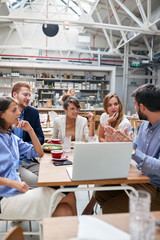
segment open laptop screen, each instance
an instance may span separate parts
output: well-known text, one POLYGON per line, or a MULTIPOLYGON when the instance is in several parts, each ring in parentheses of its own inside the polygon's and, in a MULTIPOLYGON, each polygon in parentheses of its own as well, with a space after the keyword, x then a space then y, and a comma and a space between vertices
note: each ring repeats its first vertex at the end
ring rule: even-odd
POLYGON ((73 162, 73 166, 72 173, 70 172, 71 176, 70 176, 72 180, 91 180, 106 179, 125 178, 128 176, 133 146, 133 142, 114 142, 96 143, 93 142, 89 143, 75 143, 74 150, 73 162))

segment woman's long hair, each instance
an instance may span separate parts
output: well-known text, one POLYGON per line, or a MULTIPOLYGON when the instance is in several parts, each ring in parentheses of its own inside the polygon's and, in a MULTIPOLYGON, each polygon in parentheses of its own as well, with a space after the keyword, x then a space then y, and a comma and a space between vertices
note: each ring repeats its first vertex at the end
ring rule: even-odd
POLYGON ((107 112, 109 100, 114 97, 117 99, 119 106, 119 114, 117 120, 115 122, 111 123, 111 126, 116 129, 118 129, 118 127, 122 120, 124 115, 124 112, 122 104, 119 97, 114 93, 110 93, 104 97, 103 102, 103 107, 106 113, 108 114, 108 112, 107 112))
POLYGON ((16 103, 18 102, 14 99, 10 97, 1 97, 0 100, 0 133, 8 133, 8 130, 11 130, 13 129, 13 128, 12 124, 10 127, 9 125, 9 129, 8 128, 6 123, 4 119, 2 118, 1 117, 1 116, 9 107, 12 102, 16 102, 16 103))

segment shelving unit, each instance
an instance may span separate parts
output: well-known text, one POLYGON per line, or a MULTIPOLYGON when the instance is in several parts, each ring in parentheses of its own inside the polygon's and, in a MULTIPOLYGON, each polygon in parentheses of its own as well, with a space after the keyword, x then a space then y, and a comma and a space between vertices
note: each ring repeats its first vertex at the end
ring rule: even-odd
POLYGON ((35 78, 23 77, 18 77, 14 76, 16 77, 9 76, 3 77, 5 76, 0 76, 0 95, 3 96, 11 96, 11 89, 14 83, 20 81, 25 81, 32 86, 32 99, 36 98, 35 97, 35 85, 36 87, 35 80, 36 82, 35 78))
POLYGON ((75 88, 76 92, 76 95, 80 102, 89 103, 90 105, 94 105, 99 103, 103 101, 104 96, 109 92, 115 90, 115 67, 110 67, 78 66, 74 66, 64 65, 66 66, 59 65, 43 64, 40 66, 37 64, 32 64, 25 66, 21 64, 14 63, 10 63, 10 65, 4 63, 0 63, 0 94, 4 93, 4 91, 7 91, 6 95, 10 93, 13 83, 17 81, 26 81, 32 85, 33 91, 38 94, 33 96, 33 97, 37 96, 40 107, 49 99, 53 99, 53 106, 55 103, 55 95, 58 98, 62 93, 62 89, 75 88))
POLYGON ((51 97, 51 98, 57 94, 60 96, 63 89, 65 89, 74 88, 76 91, 76 95, 78 99, 82 102, 86 103, 95 104, 102 102, 102 101, 104 97, 110 90, 110 76, 109 72, 97 72, 99 73, 92 71, 93 72, 81 71, 69 71, 65 71, 61 70, 58 74, 58 77, 52 78, 46 76, 50 76, 53 74, 49 74, 43 73, 41 78, 37 78, 37 85, 38 97, 39 101, 46 101, 45 96, 49 98, 51 97))

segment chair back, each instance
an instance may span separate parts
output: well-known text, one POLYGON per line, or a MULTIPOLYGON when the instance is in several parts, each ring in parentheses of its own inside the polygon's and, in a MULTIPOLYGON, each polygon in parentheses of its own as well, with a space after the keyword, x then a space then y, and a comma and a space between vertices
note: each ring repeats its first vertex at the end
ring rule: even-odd
POLYGON ((137 118, 134 118, 132 117, 127 119, 130 120, 131 125, 132 129, 134 135, 138 135, 138 131, 140 127, 140 125, 141 125, 143 121, 142 121, 137 118))
POLYGON ((11 231, 10 230, 2 240, 24 240, 24 237, 22 229, 20 226, 17 226, 13 227, 11 231))

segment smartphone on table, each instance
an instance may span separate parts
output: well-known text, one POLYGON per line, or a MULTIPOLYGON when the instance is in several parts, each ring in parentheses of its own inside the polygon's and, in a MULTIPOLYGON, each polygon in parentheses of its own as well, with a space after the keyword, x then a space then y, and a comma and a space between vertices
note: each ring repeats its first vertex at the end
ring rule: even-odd
POLYGON ((52 163, 56 166, 60 166, 67 165, 72 165, 72 162, 68 160, 64 160, 66 161, 58 161, 56 163, 56 161, 52 163))

